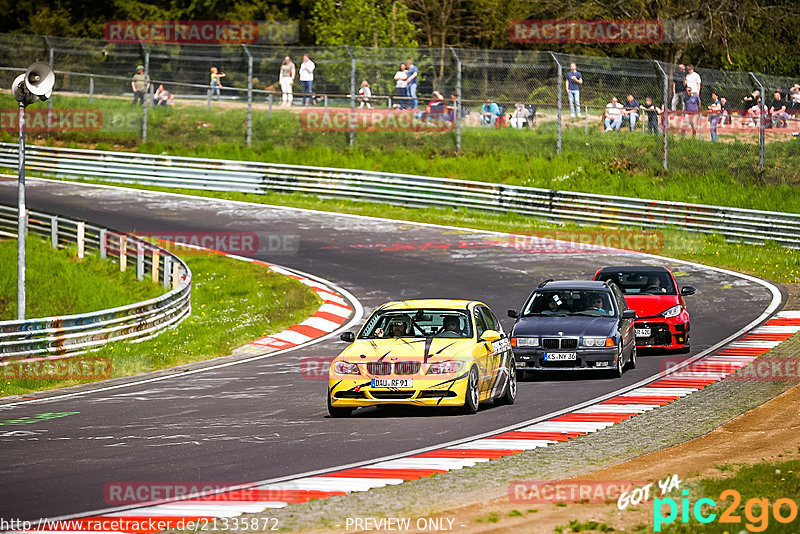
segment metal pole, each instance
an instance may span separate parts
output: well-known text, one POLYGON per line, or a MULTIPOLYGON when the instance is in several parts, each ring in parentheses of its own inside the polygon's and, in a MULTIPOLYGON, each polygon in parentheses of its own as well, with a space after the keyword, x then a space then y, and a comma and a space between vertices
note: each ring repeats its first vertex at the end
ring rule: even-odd
POLYGON ((90 76, 89 93, 89 101, 90 105, 93 101, 94 91, 94 78, 90 76))
POLYGON ((247 128, 246 139, 246 146, 250 148, 252 140, 252 96, 253 82, 252 84, 253 76, 253 59, 247 46, 243 44, 242 46, 248 58, 248 90, 247 94, 248 102, 247 128))
POLYGON ((663 90, 663 100, 664 98, 663 111, 664 116, 663 125, 663 155, 662 166, 666 171, 668 168, 668 141, 669 109, 668 105, 669 91, 669 78, 659 62, 655 61, 654 63, 658 70, 660 71, 664 81, 663 90))
POLYGON ((753 72, 749 72, 750 75, 759 86, 760 90, 760 100, 756 103, 759 107, 759 141, 760 149, 759 172, 759 179, 762 186, 765 182, 764 176, 765 160, 765 119, 764 115, 765 89, 763 85, 753 72))
MULTIPOLYGON (((53 71, 54 61, 54 50, 51 44, 49 37, 45 35, 44 39, 48 48, 49 64, 49 68, 53 71)), ((51 97, 48 101, 48 124, 52 124, 52 111, 53 101, 51 97)))
POLYGON ((563 72, 561 64, 553 53, 549 53, 555 63, 557 64, 558 70, 557 100, 558 104, 557 123, 557 154, 561 154, 562 144, 562 92, 561 88, 563 80, 563 72))
POLYGON ((17 320, 25 320, 26 310, 25 277, 27 217, 25 204, 25 103, 19 102, 19 144, 18 191, 18 237, 17 302, 17 320))
MULTIPOLYGON (((142 143, 145 143, 147 139, 147 129, 148 107, 148 102, 143 102, 142 131, 142 143)), ((148 96, 149 101, 149 91, 148 87, 149 79, 149 50, 143 45, 142 45, 145 54, 144 56, 145 58, 144 71, 146 83, 145 88, 145 92, 148 96)))
POLYGON ((462 93, 461 95, 462 87, 462 64, 459 57, 454 49, 450 48, 451 52, 456 59, 457 77, 456 96, 457 98, 455 114, 456 124, 456 149, 459 154, 462 148, 462 133, 461 110, 462 105, 461 103, 462 93))
POLYGON ((271 92, 268 96, 268 119, 272 119, 273 101, 273 95, 271 92))
POLYGON ((355 134, 355 97, 356 75, 356 60, 351 51, 349 46, 344 46, 351 59, 350 102, 349 134, 349 145, 350 147, 354 146, 355 134))
POLYGON ((585 105, 585 111, 584 115, 585 119, 585 133, 589 134, 588 133, 588 105, 585 105))

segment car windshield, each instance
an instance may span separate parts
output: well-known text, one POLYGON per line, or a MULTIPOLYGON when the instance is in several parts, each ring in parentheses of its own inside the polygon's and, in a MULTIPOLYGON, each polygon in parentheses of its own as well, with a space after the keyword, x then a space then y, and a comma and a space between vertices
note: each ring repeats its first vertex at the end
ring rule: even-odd
POLYGON ((616 314, 612 301, 612 297, 610 291, 582 289, 578 290, 560 289, 558 290, 541 290, 534 293, 527 303, 523 311, 523 316, 557 316, 578 315, 612 317, 616 314))
POLYGON ((620 272, 601 272, 598 277, 598 280, 611 280, 616 283, 625 295, 676 295, 676 289, 668 273, 664 272, 642 271, 620 272))
POLYGON ((377 339, 399 337, 424 338, 431 337, 454 338, 472 338, 472 325, 466 310, 406 309, 404 310, 379 310, 370 317, 359 335, 359 339, 377 339))

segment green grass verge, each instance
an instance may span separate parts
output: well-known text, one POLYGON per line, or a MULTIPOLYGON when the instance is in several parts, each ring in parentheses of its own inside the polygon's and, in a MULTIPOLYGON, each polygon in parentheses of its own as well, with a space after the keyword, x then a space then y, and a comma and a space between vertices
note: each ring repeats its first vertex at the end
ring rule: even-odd
MULTIPOLYGON (((88 312, 117 307, 157 297, 166 291, 160 286, 136 280, 135 271, 120 272, 118 265, 89 254, 82 260, 78 260, 75 247, 53 250, 47 241, 37 236, 30 235, 26 241, 26 317, 44 317, 88 312), (91 287, 92 291, 85 291, 86 287, 91 287)), ((14 320, 17 316, 17 239, 0 240, 0 320, 14 320)))
MULTIPOLYGON (((204 103, 180 103, 173 109, 153 108, 149 113, 148 143, 139 144, 141 109, 124 100, 97 97, 91 105, 86 98, 56 95, 57 108, 97 108, 103 112, 103 129, 96 132, 31 133, 29 139, 38 144, 118 150, 131 150, 150 153, 337 167, 417 174, 594 193, 800 213, 800 142, 788 136, 770 138, 766 151, 765 185, 760 184, 757 169, 759 157, 758 147, 749 133, 714 144, 677 135, 670 138, 670 171, 661 169, 661 139, 636 132, 623 131, 604 135, 594 123, 587 134, 580 123, 564 125, 562 155, 556 155, 555 123, 545 121, 533 130, 463 128, 463 154, 455 153, 455 132, 435 133, 379 132, 357 133, 355 146, 351 149, 347 132, 309 132, 302 128, 297 113, 276 109, 270 119, 262 103, 253 109, 253 147, 245 147, 246 105, 226 103, 207 112, 204 103)), ((0 106, 11 107, 11 96, 0 94, 0 106)), ((14 132, 2 132, 0 139, 16 143, 14 132)))
MULTIPOLYGON (((662 527, 661 532, 668 533, 690 532, 715 533, 744 531, 749 532, 792 533, 797 532, 798 489, 800 485, 800 459, 780 462, 766 462, 741 467, 733 477, 717 478, 704 478, 697 481, 692 481, 688 496, 672 496, 676 503, 677 515, 674 521, 662 527), (714 520, 707 524, 700 523, 694 516, 695 503, 701 498, 714 500, 715 506, 703 505, 703 515, 717 514, 714 520), (688 522, 682 522, 682 499, 687 499, 690 507, 688 511, 688 522), (791 511, 795 511, 795 518, 789 523, 776 521, 776 509, 783 518, 792 517, 791 511), (729 522, 723 523, 720 516, 727 511, 731 519, 738 518, 736 523, 729 522), (730 494, 722 495, 727 490, 734 490, 740 497, 739 502, 735 502, 736 496, 730 494), (788 499, 794 502, 790 505, 786 500, 781 502, 781 506, 775 507, 775 503, 780 499, 788 499)), ((669 513, 669 505, 663 504, 664 517, 669 513)))
MULTIPOLYGON (((533 235, 558 231, 558 235, 568 240, 574 235, 580 235, 589 230, 608 232, 615 229, 570 225, 556 226, 519 214, 506 214, 498 215, 470 210, 456 210, 445 208, 432 208, 418 209, 373 203, 321 198, 309 195, 269 193, 263 195, 242 193, 205 191, 124 184, 113 184, 127 187, 265 204, 283 206, 445 225, 473 229, 533 235)), ((651 252, 661 255, 729 269, 782 283, 800 283, 800 251, 784 247, 769 241, 763 245, 753 245, 726 241, 722 235, 706 235, 674 229, 660 230, 663 237, 663 249, 651 252)))
MULTIPOLYGON (((229 354, 236 347, 263 336, 283 330, 311 315, 321 303, 319 297, 307 287, 294 279, 274 273, 264 266, 211 254, 191 254, 183 257, 193 273, 192 314, 179 325, 163 332, 154 338, 140 342, 112 342, 89 356, 109 357, 112 368, 111 378, 128 376, 229 354)), ((63 387, 82 383, 81 381, 3 380, 0 384, 0 396, 24 394, 33 391, 63 387)))

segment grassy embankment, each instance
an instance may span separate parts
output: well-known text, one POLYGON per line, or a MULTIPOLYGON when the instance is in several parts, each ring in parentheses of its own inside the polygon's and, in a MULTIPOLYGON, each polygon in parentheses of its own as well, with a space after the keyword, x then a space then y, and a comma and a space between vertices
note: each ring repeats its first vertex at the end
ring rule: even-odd
MULTIPOLYGON (((233 348, 259 337, 282 330, 308 317, 319 305, 319 299, 311 290, 293 279, 273 273, 265 267, 212 254, 192 254, 183 256, 193 273, 192 314, 179 325, 151 339, 140 342, 113 342, 90 355, 111 358, 112 377, 122 377, 229 354, 233 348)), ((94 311, 144 300, 161 294, 163 289, 149 280, 137 281, 132 269, 120 274, 117 264, 90 256, 79 262, 73 249, 54 251, 42 239, 30 237, 28 241, 28 317, 37 317, 94 311)), ((16 318, 16 241, 0 241, 0 319, 16 318)), ((72 385, 80 381, 1 380, 0 397, 72 385)))

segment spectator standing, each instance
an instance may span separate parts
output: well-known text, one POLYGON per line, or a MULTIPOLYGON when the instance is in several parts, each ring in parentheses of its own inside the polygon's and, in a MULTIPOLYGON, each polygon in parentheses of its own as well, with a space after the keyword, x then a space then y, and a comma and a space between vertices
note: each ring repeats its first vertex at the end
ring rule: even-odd
MULTIPOLYGON (((697 134, 700 106, 701 102, 699 97, 693 93, 693 90, 691 86, 687 85, 686 90, 686 95, 684 98, 686 118, 692 131, 692 135, 697 134)), ((685 128, 685 121, 684 126, 685 128)))
POLYGON ((565 86, 567 90, 571 117, 575 118, 577 111, 577 118, 581 118, 580 103, 580 87, 583 83, 582 73, 578 72, 576 64, 573 61, 570 65, 570 70, 567 74, 567 78, 565 82, 565 86))
POLYGON ((712 91, 712 103, 709 107, 709 128, 712 142, 717 142, 717 128, 722 118, 722 104, 717 94, 712 91))
POLYGON ((635 130, 636 123, 639 117, 638 113, 640 105, 638 101, 634 97, 632 94, 628 94, 624 107, 623 114, 628 120, 630 126, 630 130, 633 131, 635 130))
POLYGON ((311 61, 308 54, 304 54, 299 71, 299 77, 301 84, 303 95, 303 106, 309 106, 314 104, 313 86, 315 63, 311 61))
POLYGON ((730 103, 728 101, 726 97, 720 97, 721 111, 721 119, 720 126, 724 126, 726 123, 730 124, 732 123, 730 103))
POLYGON ((647 133, 657 134, 659 133, 658 116, 663 113, 663 109, 656 106, 655 105, 650 97, 646 97, 645 104, 640 106, 641 111, 647 116, 647 133))
POLYGON ((364 79, 358 92, 359 94, 360 102, 359 109, 366 107, 367 109, 371 109, 372 107, 370 103, 371 89, 369 83, 364 79))
POLYGON ((701 78, 699 74, 695 72, 693 64, 687 66, 688 73, 686 76, 686 87, 687 89, 691 88, 693 96, 694 94, 699 100, 701 92, 701 78))
POLYGON ((790 109, 796 112, 800 112, 800 84, 795 84, 790 90, 790 104, 789 109, 790 109))
POLYGON ((292 105, 293 97, 293 85, 296 73, 295 65, 289 56, 286 56, 280 68, 279 77, 279 81, 282 92, 282 106, 289 107, 292 105))
POLYGON ((459 103, 458 98, 456 94, 451 94, 451 103, 447 107, 447 114, 449 118, 450 122, 455 122, 457 118, 457 114, 459 109, 459 103))
POLYGON ((149 90, 150 84, 149 76, 144 73, 144 67, 140 64, 136 69, 137 71, 132 78, 131 85, 133 93, 133 100, 132 104, 136 104, 138 102, 143 105, 145 92, 149 90))
POLYGON ((481 108, 481 121, 483 125, 487 125, 496 126, 497 120, 501 113, 498 105, 493 102, 491 98, 487 98, 485 103, 481 108))
POLYGON ((220 97, 221 79, 227 75, 218 71, 217 67, 210 67, 210 87, 211 95, 214 96, 216 101, 219 101, 220 97))
POLYGON ((677 104, 680 102, 683 107, 683 99, 685 95, 686 79, 686 68, 684 64, 679 64, 678 69, 673 76, 673 82, 672 84, 673 94, 670 107, 673 111, 677 109, 677 104))
POLYGON ((611 102, 606 105, 606 109, 604 115, 605 132, 613 130, 619 131, 622 123, 623 111, 623 106, 618 101, 617 97, 612 97, 611 102))
POLYGON ((407 60, 407 78, 406 83, 407 95, 409 98, 409 107, 412 109, 417 109, 418 107, 417 90, 419 74, 419 70, 416 65, 414 65, 412 60, 407 60))
POLYGON ((398 103, 397 107, 400 109, 405 109, 408 105, 406 98, 407 94, 407 90, 406 88, 408 75, 406 69, 406 64, 401 63, 398 71, 394 74, 394 79, 396 83, 396 91, 398 98, 398 103))
POLYGON ((774 94, 774 99, 770 111, 773 121, 773 127, 777 128, 780 127, 787 127, 790 116, 787 112, 786 108, 786 104, 780 92, 776 91, 774 94))

